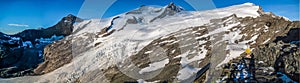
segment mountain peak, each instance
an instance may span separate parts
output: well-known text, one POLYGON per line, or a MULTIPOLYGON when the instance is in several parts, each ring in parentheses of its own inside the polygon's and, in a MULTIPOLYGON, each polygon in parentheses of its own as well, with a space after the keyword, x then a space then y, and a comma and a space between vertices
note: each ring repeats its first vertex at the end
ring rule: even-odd
POLYGON ((76 16, 72 14, 68 14, 67 17, 74 17, 76 16))
POLYGON ((170 9, 176 12, 181 12, 179 11, 185 10, 181 7, 176 5, 172 2, 170 2, 167 6, 166 8, 170 9))
POLYGON ((82 19, 72 14, 69 14, 63 18, 62 21, 68 22, 72 22, 72 24, 75 22, 79 22, 84 21, 82 19))
POLYGON ((174 2, 170 2, 169 5, 175 5, 174 2))

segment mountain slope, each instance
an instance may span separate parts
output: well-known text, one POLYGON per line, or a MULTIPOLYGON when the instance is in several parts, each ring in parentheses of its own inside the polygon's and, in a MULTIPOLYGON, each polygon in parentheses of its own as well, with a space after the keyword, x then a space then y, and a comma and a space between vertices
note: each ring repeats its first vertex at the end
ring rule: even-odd
POLYGON ((199 70, 208 63, 212 63, 208 74, 207 81, 210 82, 215 81, 221 74, 221 66, 234 58, 239 57, 247 46, 254 47, 267 43, 279 36, 286 34, 290 30, 292 22, 279 16, 263 12, 260 7, 250 3, 212 10, 204 11, 184 11, 179 7, 171 3, 171 4, 161 8, 157 8, 145 6, 129 12, 105 19, 97 19, 85 20, 75 25, 72 35, 66 37, 50 45, 45 48, 45 61, 35 69, 35 73, 44 75, 36 76, 28 76, 17 78, 5 79, 5 81, 12 82, 96 82, 105 83, 110 82, 114 83, 139 81, 160 82, 166 81, 169 82, 179 82, 188 83, 193 81, 198 70, 199 70))

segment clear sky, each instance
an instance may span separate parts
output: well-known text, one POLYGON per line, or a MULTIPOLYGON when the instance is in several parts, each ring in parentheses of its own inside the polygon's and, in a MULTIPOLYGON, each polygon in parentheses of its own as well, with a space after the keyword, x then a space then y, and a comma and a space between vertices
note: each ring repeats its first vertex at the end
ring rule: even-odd
POLYGON ((173 2, 177 5, 181 6, 187 10, 191 11, 198 10, 205 10, 225 7, 233 5, 240 4, 247 2, 250 2, 263 7, 264 11, 271 11, 277 15, 284 16, 292 20, 299 20, 299 0, 0 0, 0 32, 8 33, 10 34, 19 32, 25 29, 35 29, 41 27, 46 28, 52 26, 58 22, 61 18, 69 14, 77 15, 82 18, 86 19, 95 18, 105 18, 109 17, 129 11, 139 7, 139 6, 143 5, 164 6, 171 2, 173 2), (102 10, 104 12, 98 12, 102 10))

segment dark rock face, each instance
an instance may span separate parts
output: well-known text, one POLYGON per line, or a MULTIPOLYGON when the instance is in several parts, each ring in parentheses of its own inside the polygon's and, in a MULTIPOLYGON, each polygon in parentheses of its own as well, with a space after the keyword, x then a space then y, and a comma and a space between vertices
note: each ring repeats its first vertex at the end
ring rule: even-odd
MULTIPOLYGON (((280 36, 276 38, 277 39, 273 41, 275 42, 282 41, 286 43, 289 43, 295 41, 293 42, 297 43, 295 42, 300 40, 300 28, 293 28, 291 29, 290 30, 287 34, 286 36, 280 36)), ((300 25, 296 25, 296 24, 300 24, 298 21, 298 23, 296 22, 293 23, 294 26, 298 26, 299 27, 300 25)))
POLYGON ((271 67, 275 69, 270 72, 265 72, 265 74, 268 73, 272 73, 281 72, 285 73, 290 76, 290 78, 294 80, 295 81, 299 81, 299 74, 300 72, 299 67, 300 59, 299 61, 300 55, 300 49, 294 46, 296 46, 297 45, 293 44, 284 43, 280 41, 280 42, 275 43, 271 43, 264 46, 259 46, 254 52, 255 55, 257 55, 256 57, 257 61, 260 61, 260 63, 257 63, 258 66, 263 67, 271 67))
POLYGON ((257 47, 258 48, 254 50, 254 54, 258 55, 255 58, 259 61, 265 62, 263 63, 257 64, 260 65, 263 67, 272 67, 276 70, 273 72, 282 72, 286 74, 292 79, 299 82, 299 77, 300 71, 299 66, 300 68, 300 42, 297 42, 300 40, 299 37, 299 31, 300 29, 299 22, 294 22, 288 27, 292 27, 291 28, 288 33, 284 36, 280 36, 278 37, 271 43, 257 47))
POLYGON ((19 76, 28 75, 32 75, 32 69, 36 67, 41 61, 42 63, 42 57, 39 56, 39 48, 33 48, 21 47, 22 45, 22 41, 19 37, 15 37, 4 34, 1 34, 0 41, 0 49, 1 47, 0 54, 0 77, 5 78, 19 76))
POLYGON ((0 46, 0 58, 3 59, 1 58, 6 58, 7 57, 7 53, 9 53, 9 48, 5 46, 1 45, 0 46))
POLYGON ((36 49, 15 49, 17 50, 12 50, 8 55, 7 53, 7 57, 3 58, 1 61, 1 77, 5 78, 9 77, 13 77, 27 75, 33 75, 33 71, 32 73, 33 68, 37 67, 37 63, 38 64, 43 61, 42 60, 41 57, 40 57, 37 55, 38 53, 36 49))

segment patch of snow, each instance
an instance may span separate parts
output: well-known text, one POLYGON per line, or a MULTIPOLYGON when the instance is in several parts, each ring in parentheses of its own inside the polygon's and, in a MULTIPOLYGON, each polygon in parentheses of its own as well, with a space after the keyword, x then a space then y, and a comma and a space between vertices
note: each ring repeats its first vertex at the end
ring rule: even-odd
POLYGON ((255 29, 255 31, 260 31, 260 28, 256 28, 258 29, 255 29))
POLYGON ((265 63, 262 61, 257 62, 260 64, 265 63))
POLYGON ((41 57, 43 56, 43 52, 42 51, 38 51, 38 56, 41 57))
POLYGON ((282 18, 287 21, 290 21, 290 19, 286 18, 288 17, 280 16, 282 18))
POLYGON ((175 53, 176 50, 175 49, 171 51, 171 53, 175 53))
POLYGON ((269 38, 262 43, 265 44, 272 38, 269 38))
POLYGON ((72 21, 66 20, 64 20, 64 22, 69 23, 72 21))
POLYGON ((225 34, 223 40, 224 42, 224 40, 228 40, 229 42, 229 44, 235 44, 235 40, 236 41, 242 38, 242 35, 240 35, 241 31, 239 30, 236 31, 228 33, 230 34, 225 34))
POLYGON ((150 51, 146 51, 145 54, 149 54, 153 52, 152 50, 150 51))
POLYGON ((258 24, 254 24, 253 27, 256 27, 257 25, 258 24))
POLYGON ((16 41, 20 40, 20 37, 11 37, 12 40, 16 40, 16 41))
POLYGON ((23 44, 23 47, 25 47, 33 48, 33 45, 31 41, 27 41, 23 42, 22 46, 23 44))
POLYGON ((256 41, 259 35, 258 34, 253 36, 251 36, 253 37, 249 40, 242 41, 241 43, 250 43, 248 42, 256 43, 256 41))
POLYGON ((239 55, 241 54, 245 51, 239 50, 241 51, 231 50, 230 49, 230 53, 226 55, 226 57, 222 62, 217 65, 217 67, 221 67, 220 66, 227 63, 234 58, 241 56, 239 55))
POLYGON ((265 27, 263 31, 264 32, 268 32, 269 30, 268 31, 269 27, 265 25, 263 26, 265 27))
POLYGON ((176 40, 166 40, 161 42, 158 44, 170 43, 170 42, 174 42, 176 40))
POLYGON ((194 57, 189 59, 188 56, 190 56, 196 52, 197 51, 190 52, 190 50, 189 50, 186 52, 175 57, 173 58, 177 58, 181 57, 181 61, 180 62, 182 66, 183 67, 184 67, 188 64, 195 61, 205 58, 205 56, 207 52, 207 51, 203 46, 202 48, 202 53, 199 53, 194 56, 194 57))
POLYGON ((154 71, 162 68, 166 66, 165 65, 169 63, 169 59, 166 59, 158 62, 156 62, 149 64, 149 66, 140 70, 139 73, 142 74, 142 73, 154 71))
POLYGON ((63 36, 58 36, 55 35, 51 36, 51 38, 45 38, 35 39, 36 42, 48 44, 52 43, 54 41, 59 40, 65 37, 63 36))
POLYGON ((180 80, 185 80, 192 76, 193 76, 202 68, 195 68, 191 66, 187 66, 185 67, 178 72, 179 75, 176 77, 180 80))

